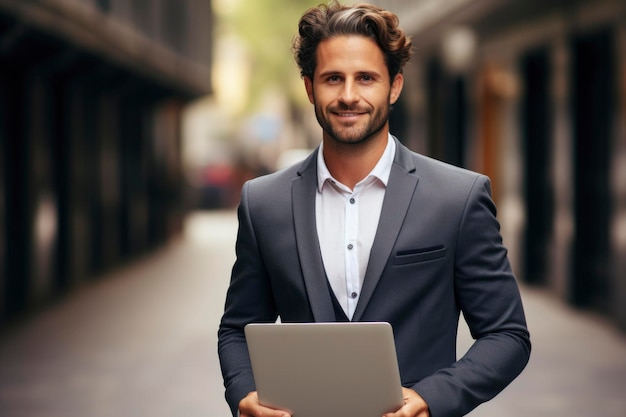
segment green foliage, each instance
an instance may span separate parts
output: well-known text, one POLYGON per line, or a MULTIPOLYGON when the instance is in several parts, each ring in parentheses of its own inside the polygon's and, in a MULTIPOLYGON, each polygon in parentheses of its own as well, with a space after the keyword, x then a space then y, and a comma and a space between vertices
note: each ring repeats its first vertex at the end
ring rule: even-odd
POLYGON ((287 96, 291 99, 298 94, 292 90, 296 88, 303 88, 301 83, 294 83, 293 80, 299 76, 293 57, 291 49, 292 40, 297 31, 297 22, 306 9, 321 4, 322 0, 240 0, 229 20, 230 25, 233 29, 244 41, 247 45, 251 68, 250 98, 252 106, 266 88, 278 87, 284 90, 287 96))

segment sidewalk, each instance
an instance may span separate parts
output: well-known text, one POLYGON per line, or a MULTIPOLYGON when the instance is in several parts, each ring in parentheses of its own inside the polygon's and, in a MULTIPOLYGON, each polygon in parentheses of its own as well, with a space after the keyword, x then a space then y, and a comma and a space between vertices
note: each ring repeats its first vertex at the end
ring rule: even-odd
MULTIPOLYGON (((542 291, 523 288, 522 294, 533 347, 529 364, 520 376, 495 399, 477 408, 470 416, 475 417, 580 417, 586 416, 603 417, 626 417, 626 336, 601 318, 591 314, 570 309, 542 291)), ((463 342, 467 347, 471 341, 468 335, 463 342)))
MULTIPOLYGON (((41 315, 24 321, 6 333, 0 341, 0 416, 23 417, 180 417, 225 417, 229 415, 225 401, 216 350, 216 334, 234 255, 236 220, 232 211, 193 215, 188 222, 185 237, 154 254, 83 287, 41 315)), ((521 376, 497 398, 472 412, 471 417, 588 417, 622 417, 626 415, 626 336, 598 317, 569 309, 541 291, 522 289, 533 345, 531 361, 521 376)), ((463 351, 472 342, 463 328, 458 348, 463 351)))

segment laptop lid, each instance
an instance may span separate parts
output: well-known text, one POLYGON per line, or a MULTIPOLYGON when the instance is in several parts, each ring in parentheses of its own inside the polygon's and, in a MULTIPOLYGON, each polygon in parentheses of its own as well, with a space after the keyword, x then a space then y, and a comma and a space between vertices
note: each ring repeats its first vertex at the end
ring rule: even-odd
POLYGON ((389 323, 377 322, 345 322, 339 323, 314 323, 250 324, 244 327, 256 386, 261 403, 271 407, 287 410, 295 417, 341 416, 346 417, 379 417, 384 413, 397 410, 403 403, 402 392, 392 328, 389 323))

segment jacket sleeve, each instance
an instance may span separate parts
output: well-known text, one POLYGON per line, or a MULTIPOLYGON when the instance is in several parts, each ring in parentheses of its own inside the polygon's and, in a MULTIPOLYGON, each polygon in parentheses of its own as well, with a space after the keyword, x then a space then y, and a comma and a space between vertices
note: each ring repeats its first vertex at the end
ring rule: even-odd
POLYGON ((236 260, 232 270, 230 286, 227 293, 224 312, 218 331, 218 353, 226 391, 225 395, 234 417, 238 415, 238 403, 250 392, 256 390, 250 363, 248 351, 244 333, 244 325, 250 322, 271 322, 276 320, 277 315, 267 274, 257 243, 254 227, 251 219, 248 199, 250 183, 246 183, 242 189, 242 196, 238 211, 239 228, 237 236, 236 249, 236 260))
POLYGON ((457 238, 458 242, 455 257, 455 296, 475 341, 466 354, 450 367, 442 369, 425 378, 412 387, 425 399, 429 406, 432 417, 448 417, 465 415, 480 404, 491 399, 519 375, 528 362, 531 348, 530 340, 518 287, 507 257, 507 251, 502 242, 494 204, 491 198, 489 179, 480 175, 474 183, 465 207, 457 238))

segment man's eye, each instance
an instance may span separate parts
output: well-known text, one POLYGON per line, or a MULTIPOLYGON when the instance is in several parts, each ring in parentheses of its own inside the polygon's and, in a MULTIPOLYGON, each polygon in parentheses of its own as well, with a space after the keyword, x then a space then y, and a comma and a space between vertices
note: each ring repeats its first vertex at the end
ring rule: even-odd
POLYGON ((330 76, 328 79, 329 82, 334 82, 332 83, 338 82, 340 81, 340 77, 336 75, 332 75, 334 76, 330 76))
POLYGON ((369 82, 374 80, 374 78, 370 75, 362 75, 361 78, 362 81, 369 82))

